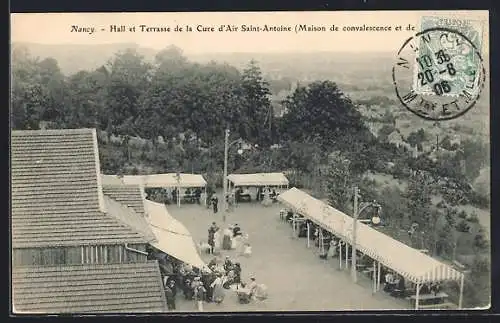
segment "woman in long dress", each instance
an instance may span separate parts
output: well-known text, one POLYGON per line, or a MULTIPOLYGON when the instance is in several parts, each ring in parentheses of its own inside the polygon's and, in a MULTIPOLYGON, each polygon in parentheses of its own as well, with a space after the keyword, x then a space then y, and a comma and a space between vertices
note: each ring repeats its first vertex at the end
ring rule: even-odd
POLYGON ((231 228, 226 228, 224 231, 223 241, 222 244, 222 248, 225 250, 231 250, 232 244, 231 237, 233 233, 232 232, 231 228))
POLYGON ((219 228, 218 227, 214 234, 214 254, 218 254, 221 248, 222 240, 221 234, 219 228))
POLYGON ((223 301, 225 296, 225 292, 223 287, 223 283, 222 276, 219 272, 216 279, 212 282, 211 286, 213 289, 213 294, 212 299, 215 303, 219 304, 223 301))

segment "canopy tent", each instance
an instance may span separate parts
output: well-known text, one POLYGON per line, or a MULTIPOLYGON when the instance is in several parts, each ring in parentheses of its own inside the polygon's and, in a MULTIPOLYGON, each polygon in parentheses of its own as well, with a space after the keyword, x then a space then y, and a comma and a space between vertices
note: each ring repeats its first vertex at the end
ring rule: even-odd
MULTIPOLYGON (((461 287, 459 306, 461 306, 464 274, 445 264, 380 232, 359 221, 357 227, 356 247, 361 251, 376 261, 393 270, 417 285, 417 291, 422 283, 437 282, 449 280, 459 280, 461 287)), ((296 212, 352 245, 352 238, 353 218, 321 201, 296 188, 292 188, 278 196, 278 200, 296 212)))
MULTIPOLYGON (((114 175, 102 175, 102 183, 109 185, 119 184, 126 185, 136 185, 145 188, 176 188, 180 192, 180 188, 206 188, 207 183, 203 176, 198 174, 168 173, 163 174, 137 175, 126 175, 122 176, 114 175)), ((177 203, 180 207, 181 199, 181 195, 182 194, 177 194, 177 203)))
POLYGON ((106 178, 106 182, 112 182, 119 180, 122 184, 129 185, 139 185, 143 187, 150 188, 183 187, 181 188, 200 187, 205 187, 207 183, 203 176, 198 174, 186 174, 180 173, 179 176, 175 173, 167 173, 163 174, 139 175, 125 175, 120 177, 116 175, 102 175, 106 178))
POLYGON ((153 233, 155 234, 157 241, 150 244, 169 255, 195 267, 201 269, 209 269, 198 253, 196 245, 190 233, 182 223, 171 216, 167 210, 164 204, 162 204, 146 200, 145 205, 148 222, 153 233))
POLYGON ((230 181, 235 186, 284 186, 288 187, 289 182, 283 173, 257 173, 253 174, 231 174, 227 176, 228 181, 230 181))

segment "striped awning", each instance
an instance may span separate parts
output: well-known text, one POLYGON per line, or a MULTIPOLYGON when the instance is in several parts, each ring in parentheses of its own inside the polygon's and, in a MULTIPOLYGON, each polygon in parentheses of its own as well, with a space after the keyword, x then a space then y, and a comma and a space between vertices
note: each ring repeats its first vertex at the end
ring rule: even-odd
POLYGON ((147 188, 156 188, 179 187, 185 188, 192 187, 205 187, 207 183, 203 176, 199 174, 171 173, 167 173, 163 174, 137 175, 125 175, 120 177, 116 175, 102 175, 103 183, 108 184, 116 184, 135 185, 147 188))
MULTIPOLYGON (((365 254, 402 275, 407 279, 415 283, 421 283, 451 280, 460 280, 462 273, 447 265, 375 229, 358 221, 356 244, 358 249, 365 254)), ((321 201, 296 188, 292 188, 278 196, 278 200, 296 212, 349 243, 352 243, 353 218, 321 201)))

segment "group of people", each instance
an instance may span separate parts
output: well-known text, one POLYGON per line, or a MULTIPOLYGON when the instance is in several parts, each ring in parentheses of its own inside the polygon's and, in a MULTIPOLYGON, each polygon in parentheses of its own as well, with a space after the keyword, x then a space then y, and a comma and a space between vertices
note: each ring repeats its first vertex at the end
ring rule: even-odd
POLYGON ((244 234, 238 224, 231 225, 222 230, 221 230, 214 221, 208 230, 208 244, 210 248, 209 252, 213 254, 218 254, 222 248, 222 250, 230 250, 234 249, 238 250, 240 254, 249 256, 251 253, 251 247, 248 241, 248 235, 244 234))
POLYGON ((254 298, 263 299, 267 297, 265 285, 257 284, 255 277, 252 276, 249 283, 243 283, 241 277, 242 269, 240 263, 232 261, 228 255, 222 263, 215 256, 208 265, 210 270, 200 270, 184 263, 176 264, 173 267, 173 272, 168 275, 164 275, 164 288, 168 309, 171 310, 176 310, 176 300, 178 296, 178 292, 181 291, 185 300, 193 300, 198 311, 203 311, 204 302, 212 302, 216 304, 221 304, 225 298, 226 290, 232 289, 236 291, 241 290, 248 290, 248 298, 254 298))

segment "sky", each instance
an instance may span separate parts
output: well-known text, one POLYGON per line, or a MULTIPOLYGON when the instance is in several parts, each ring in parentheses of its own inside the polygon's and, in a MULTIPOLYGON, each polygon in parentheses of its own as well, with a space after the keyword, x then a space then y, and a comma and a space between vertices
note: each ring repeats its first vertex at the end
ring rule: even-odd
POLYGON ((334 12, 231 12, 161 13, 21 13, 11 14, 11 42, 25 42, 47 44, 103 44, 132 42, 144 47, 160 49, 170 45, 175 45, 183 49, 186 54, 197 54, 219 52, 229 53, 236 52, 313 52, 318 51, 341 52, 396 52, 407 39, 419 30, 421 16, 443 16, 449 18, 478 20, 483 22, 484 50, 488 51, 488 11, 441 11, 437 12, 425 11, 338 11, 334 12), (292 31, 263 31, 259 32, 241 31, 243 25, 266 26, 281 26, 290 27, 292 31), (364 26, 392 27, 392 31, 343 31, 343 26, 364 26), (327 31, 295 32, 296 25, 324 26, 327 31), (140 32, 140 25, 151 27, 171 27, 171 32, 140 32), (110 32, 110 25, 130 27, 135 26, 135 32, 110 32), (91 34, 87 32, 71 32, 72 26, 91 28, 95 28, 95 32, 91 34), (218 32, 221 25, 236 25, 240 31, 218 32), (196 31, 198 25, 205 29, 214 27, 214 31, 196 31), (172 31, 177 25, 184 29, 180 32, 172 31), (405 30, 408 25, 416 27, 415 31, 405 30), (186 32, 186 25, 192 26, 193 32, 186 32), (338 31, 329 31, 332 26, 338 27, 338 31), (394 30, 396 26, 401 26, 401 31, 394 30))

